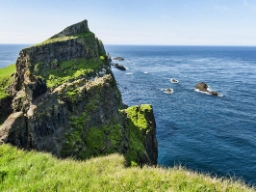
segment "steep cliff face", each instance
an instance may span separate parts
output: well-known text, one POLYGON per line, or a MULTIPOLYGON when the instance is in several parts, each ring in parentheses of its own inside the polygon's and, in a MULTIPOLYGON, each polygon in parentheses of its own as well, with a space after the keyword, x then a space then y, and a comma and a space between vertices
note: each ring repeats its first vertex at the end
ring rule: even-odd
POLYGON ((116 82, 112 74, 108 60, 103 45, 88 28, 86 20, 69 27, 44 42, 22 50, 16 64, 17 71, 15 83, 15 93, 12 102, 13 113, 8 117, 0 129, 0 142, 5 143, 10 143, 25 149, 34 149, 42 151, 48 151, 59 157, 66 157, 71 156, 78 159, 85 159, 94 156, 102 155, 116 152, 124 154, 127 160, 128 165, 132 163, 143 164, 157 164, 157 152, 156 129, 152 107, 148 105, 135 106, 127 108, 122 102, 121 95, 117 87, 116 82))

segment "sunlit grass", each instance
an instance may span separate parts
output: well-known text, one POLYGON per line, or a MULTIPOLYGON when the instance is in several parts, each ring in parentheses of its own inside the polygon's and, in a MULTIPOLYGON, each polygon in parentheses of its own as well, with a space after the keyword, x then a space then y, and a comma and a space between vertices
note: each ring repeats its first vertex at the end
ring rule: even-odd
POLYGON ((13 65, 10 65, 4 68, 0 68, 0 99, 2 99, 10 95, 6 92, 6 90, 8 87, 8 86, 12 84, 14 80, 14 75, 12 76, 10 75, 16 72, 16 68, 15 64, 11 64, 13 65))
POLYGON ((170 168, 168 169, 164 168, 144 167, 142 169, 138 167, 124 168, 124 157, 118 154, 113 154, 108 156, 93 158, 86 161, 77 161, 70 159, 61 160, 53 157, 49 154, 32 151, 28 152, 6 145, 0 145, 0 191, 187 191, 230 191, 234 192, 251 191, 255 189, 250 188, 240 181, 235 181, 231 179, 224 179, 212 177, 208 175, 195 173, 187 170, 181 167, 170 168))
POLYGON ((94 36, 94 33, 90 32, 86 32, 88 33, 79 34, 74 36, 63 36, 54 38, 50 38, 38 44, 33 45, 32 47, 39 46, 47 44, 51 44, 52 43, 65 41, 79 38, 83 37, 87 37, 94 36))
POLYGON ((66 82, 74 80, 82 76, 86 76, 92 73, 104 63, 99 59, 92 59, 88 60, 84 59, 77 59, 75 60, 64 61, 62 62, 61 63, 59 67, 59 70, 50 70, 42 76, 47 80, 47 85, 49 88, 53 88, 58 86, 66 82))

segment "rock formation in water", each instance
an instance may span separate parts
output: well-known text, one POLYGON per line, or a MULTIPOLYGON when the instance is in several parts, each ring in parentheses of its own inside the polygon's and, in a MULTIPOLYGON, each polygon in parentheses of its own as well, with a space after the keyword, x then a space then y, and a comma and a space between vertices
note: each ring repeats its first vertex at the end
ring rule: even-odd
POLYGON ((112 63, 110 64, 120 70, 126 70, 126 68, 124 66, 117 63, 112 63))
POLYGON ((219 95, 218 92, 214 91, 210 91, 208 90, 209 86, 205 83, 203 82, 198 83, 195 87, 195 89, 199 90, 199 91, 207 93, 211 95, 218 96, 219 95))
POLYGON ((113 58, 113 60, 123 61, 125 59, 121 57, 115 57, 117 58, 113 58))
MULTIPOLYGON (((109 60, 106 54, 102 42, 89 30, 86 19, 67 28, 43 42, 28 48, 21 50, 18 58, 16 64, 17 69, 15 83, 11 86, 13 90, 12 99, 12 112, 0 128, 0 143, 9 143, 28 150, 33 149, 41 151, 47 151, 59 157, 73 157, 79 159, 85 159, 94 156, 103 155, 116 152, 124 154, 128 165, 134 162, 138 164, 157 164, 157 157, 158 153, 156 135, 156 126, 152 106, 147 104, 129 107, 123 104, 122 98, 111 70, 109 60)), ((0 105, 1 111, 4 106, 0 105)))

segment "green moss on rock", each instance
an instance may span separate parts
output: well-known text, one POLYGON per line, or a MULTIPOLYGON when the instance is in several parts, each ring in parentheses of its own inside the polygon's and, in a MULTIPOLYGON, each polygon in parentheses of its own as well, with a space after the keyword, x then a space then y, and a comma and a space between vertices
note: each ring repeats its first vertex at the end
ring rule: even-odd
POLYGON ((57 69, 47 70, 47 67, 45 70, 41 70, 40 74, 47 80, 47 87, 52 88, 54 88, 66 82, 71 81, 78 79, 82 77, 87 77, 95 73, 104 63, 104 62, 99 59, 91 59, 87 60, 87 59, 82 58, 80 59, 76 59, 60 62, 57 69))
POLYGON ((146 136, 149 132, 150 130, 149 121, 150 121, 147 117, 147 113, 151 111, 152 111, 152 106, 147 104, 144 104, 140 106, 132 106, 126 109, 125 111, 127 114, 126 129, 128 129, 128 134, 130 143, 129 144, 129 149, 126 155, 125 155, 128 165, 134 165, 135 163, 140 164, 140 162, 147 162, 149 158, 148 157, 147 152, 144 145, 144 141, 146 136))

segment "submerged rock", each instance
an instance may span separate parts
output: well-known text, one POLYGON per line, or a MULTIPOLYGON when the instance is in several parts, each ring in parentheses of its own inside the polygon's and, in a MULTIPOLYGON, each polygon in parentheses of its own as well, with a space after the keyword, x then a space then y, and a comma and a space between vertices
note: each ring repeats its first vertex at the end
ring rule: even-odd
MULTIPOLYGON (((58 157, 70 157, 78 159, 84 159, 96 156, 112 153, 119 153, 124 154, 128 165, 134 162, 140 165, 147 164, 157 164, 158 151, 157 151, 156 128, 152 105, 145 105, 128 107, 123 104, 121 95, 111 70, 109 60, 105 59, 106 55, 102 42, 96 38, 94 34, 89 31, 86 20, 65 29, 44 42, 22 50, 16 62, 17 72, 14 84, 16 94, 11 102, 15 109, 0 128, 0 143, 10 143, 24 149, 31 149, 50 152, 58 157)), ((0 105, 0 110, 6 105, 0 105)))

